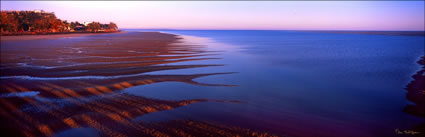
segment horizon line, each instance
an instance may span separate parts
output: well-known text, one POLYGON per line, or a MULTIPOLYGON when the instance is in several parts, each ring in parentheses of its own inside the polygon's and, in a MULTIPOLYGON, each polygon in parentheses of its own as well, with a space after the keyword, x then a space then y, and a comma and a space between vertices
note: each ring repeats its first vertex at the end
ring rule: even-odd
POLYGON ((322 29, 179 29, 161 28, 119 28, 120 30, 125 29, 133 29, 150 30, 202 30, 200 31, 205 30, 241 30, 241 31, 246 30, 250 30, 267 31, 388 31, 402 31, 419 32, 425 32, 425 30, 346 30, 340 29, 342 30, 322 29))

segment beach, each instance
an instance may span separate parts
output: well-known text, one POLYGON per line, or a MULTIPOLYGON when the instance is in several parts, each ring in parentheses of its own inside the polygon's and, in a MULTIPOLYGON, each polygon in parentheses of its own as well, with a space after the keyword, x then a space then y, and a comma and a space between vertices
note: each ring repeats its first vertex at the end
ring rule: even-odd
POLYGON ((271 135, 264 132, 222 125, 190 120, 182 120, 154 123, 145 123, 138 121, 132 121, 135 117, 139 117, 152 112, 170 110, 195 103, 206 102, 237 103, 237 101, 208 99, 168 100, 154 99, 122 93, 123 89, 162 82, 180 82, 203 86, 233 86, 225 84, 213 84, 196 82, 192 79, 208 76, 230 74, 230 72, 214 73, 204 73, 185 75, 156 75, 143 73, 157 71, 217 66, 221 64, 185 65, 166 65, 170 63, 198 60, 208 60, 208 51, 202 50, 202 46, 196 45, 186 45, 180 42, 180 38, 176 35, 153 32, 133 32, 99 35, 93 34, 46 35, 40 36, 11 36, 1 40, 1 77, 0 82, 1 120, 8 123, 15 123, 10 125, 2 125, 2 134, 13 136, 51 136, 63 132, 72 134, 74 129, 87 128, 95 130, 97 135, 104 136, 183 136, 193 135, 202 136, 206 135, 227 136, 267 136, 271 135), (67 37, 77 38, 72 40, 56 38, 69 38, 67 37))
POLYGON ((384 136, 396 136, 398 131, 422 132, 424 124, 421 98, 422 75, 423 60, 417 63, 423 55, 423 47, 424 37, 387 35, 376 35, 297 31, 191 30, 141 30, 135 29, 120 33, 43 39, 21 40, 1 40, 0 120, 15 124, 1 125, 2 133, 11 136, 54 136, 61 137, 73 135, 90 136, 295 136, 305 137, 314 136, 336 137, 343 136, 363 137, 384 136))
POLYGON ((425 137, 425 11, 425 1, 303 1, 181 1, 33 1, 7 1, 1 1, 0 22, 0 122, 0 137, 230 137, 425 137))
MULTIPOLYGON (((109 34, 107 33, 70 33, 66 34, 52 34, 36 35, 38 34, 30 35, 24 35, 6 36, 0 36, 0 39, 4 41, 15 40, 30 40, 47 39, 52 39, 63 38, 78 37, 87 36, 96 35, 109 34)), ((126 33, 124 32, 108 32, 111 33, 126 33)))

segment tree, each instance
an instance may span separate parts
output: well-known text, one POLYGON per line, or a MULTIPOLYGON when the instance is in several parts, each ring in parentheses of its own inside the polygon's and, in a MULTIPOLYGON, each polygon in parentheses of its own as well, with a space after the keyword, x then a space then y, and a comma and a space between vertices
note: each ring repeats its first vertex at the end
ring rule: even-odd
POLYGON ((118 27, 115 23, 111 22, 110 22, 108 26, 109 28, 109 30, 114 30, 114 31, 118 29, 118 27))
POLYGON ((92 31, 92 32, 96 32, 101 29, 101 26, 99 22, 94 22, 90 23, 87 25, 88 29, 92 31))
POLYGON ((13 14, 8 12, 0 12, 0 30, 3 32, 16 32, 18 29, 18 22, 16 18, 16 15, 13 14))
POLYGON ((63 23, 64 27, 63 27, 62 31, 70 31, 71 27, 70 26, 70 22, 69 24, 67 20, 64 20, 63 23))
POLYGON ((13 33, 42 32, 65 32, 73 30, 85 31, 88 30, 93 32, 97 32, 100 30, 104 29, 108 31, 113 31, 118 29, 117 25, 111 21, 109 24, 101 24, 98 22, 93 22, 85 26, 78 22, 69 22, 65 20, 63 21, 57 18, 54 13, 41 12, 29 11, 0 11, 0 32, 5 32, 1 34, 9 33, 13 33))

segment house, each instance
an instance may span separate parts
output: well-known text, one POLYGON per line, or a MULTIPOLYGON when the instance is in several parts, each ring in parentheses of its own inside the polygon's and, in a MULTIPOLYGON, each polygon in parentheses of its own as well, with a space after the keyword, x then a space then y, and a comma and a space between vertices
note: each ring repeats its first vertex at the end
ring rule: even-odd
POLYGON ((44 13, 44 11, 43 10, 35 9, 37 10, 33 10, 33 12, 38 13, 44 13))
POLYGON ((84 24, 83 22, 84 26, 86 26, 91 23, 93 22, 84 22, 84 24))
POLYGON ((81 25, 76 25, 78 26, 75 26, 74 30, 77 31, 85 31, 87 28, 86 27, 81 25))

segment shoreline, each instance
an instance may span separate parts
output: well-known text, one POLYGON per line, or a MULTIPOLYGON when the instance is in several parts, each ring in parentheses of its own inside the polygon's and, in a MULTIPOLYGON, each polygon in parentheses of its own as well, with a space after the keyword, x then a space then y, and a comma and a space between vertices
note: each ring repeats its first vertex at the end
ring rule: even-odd
POLYGON ((197 99, 177 100, 155 99, 128 94, 122 94, 121 91, 132 87, 164 82, 180 82, 202 86, 229 86, 225 84, 198 83, 194 79, 203 77, 226 74, 231 74, 231 72, 179 74, 144 74, 150 72, 219 66, 215 64, 208 64, 200 65, 196 64, 180 65, 171 63, 214 59, 203 56, 211 51, 204 50, 197 45, 189 45, 177 42, 181 39, 177 35, 159 32, 135 32, 116 35, 105 35, 82 40, 76 43, 68 40, 60 40, 53 42, 41 42, 25 41, 2 43, 1 58, 2 71, 0 83, 0 101, 12 107, 1 107, 8 112, 15 112, 23 115, 9 115, 9 113, 0 113, 0 119, 8 123, 15 123, 6 126, 0 125, 6 135, 11 136, 25 136, 21 134, 36 136, 53 136, 78 127, 86 127, 95 129, 100 135, 108 135, 112 133, 123 136, 151 136, 162 134, 173 136, 177 136, 172 129, 199 136, 213 135, 218 136, 222 135, 233 136, 239 135, 246 136, 254 134, 266 136, 275 135, 266 131, 212 123, 206 123, 202 121, 176 121, 148 123, 130 120, 147 114, 174 109, 201 102, 206 102, 211 100, 201 98, 197 99), (40 77, 49 79, 32 79, 27 77, 40 77), (46 100, 40 101, 33 98, 41 97, 46 100), (96 79, 90 76, 99 76, 103 78, 96 79), (43 130, 41 130, 38 122, 42 124, 43 130), (81 79, 81 77, 91 77, 87 79, 81 79))
POLYGON ((90 36, 95 35, 110 34, 127 33, 127 31, 118 31, 116 32, 112 32, 96 33, 86 32, 66 33, 48 34, 42 34, 24 35, 18 35, 4 36, 0 36, 0 40, 2 41, 6 41, 25 40, 30 40, 49 39, 55 39, 62 38, 75 37, 90 36))

